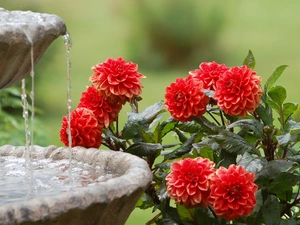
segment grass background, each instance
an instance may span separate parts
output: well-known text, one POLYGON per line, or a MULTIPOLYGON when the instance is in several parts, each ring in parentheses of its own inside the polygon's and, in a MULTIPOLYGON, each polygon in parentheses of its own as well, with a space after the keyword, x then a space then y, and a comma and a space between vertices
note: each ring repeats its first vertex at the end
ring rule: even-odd
MULTIPOLYGON (((289 66, 277 83, 287 88, 287 100, 295 102, 299 102, 300 90, 298 86, 300 82, 300 65, 299 61, 300 39, 300 4, 299 0, 279 1, 280 0, 252 1, 229 1, 214 1, 213 5, 218 4, 224 16, 224 23, 223 28, 218 34, 217 43, 218 49, 224 57, 219 63, 224 63, 229 66, 241 65, 249 49, 253 52, 257 62, 255 69, 258 75, 263 77, 263 84, 269 75, 279 66, 284 64, 289 66)), ((130 55, 127 41, 133 31, 133 21, 130 17, 130 8, 139 4, 139 0, 129 0, 125 1, 117 0, 87 0, 83 1, 65 0, 0 0, 0 6, 10 10, 16 9, 37 11, 59 15, 65 22, 73 42, 71 53, 72 101, 72 108, 76 107, 82 91, 90 84, 88 78, 92 74, 90 68, 94 65, 104 61, 109 57, 123 57, 129 61, 126 57, 130 55)), ((36 95, 36 106, 42 109, 44 113, 39 117, 45 125, 45 131, 49 139, 44 145, 54 144, 60 147, 59 134, 61 122, 61 117, 65 115, 67 102, 66 97, 67 82, 66 77, 66 53, 62 38, 58 38, 48 49, 36 67, 37 86, 35 87, 36 95)), ((144 86, 142 97, 141 109, 164 98, 165 87, 179 77, 185 77, 189 71, 170 68, 166 71, 144 69, 140 66, 139 71, 148 77, 142 81, 144 86)), ((144 224, 154 216, 150 210, 144 211, 136 209, 127 221, 126 225, 144 224)), ((200 1, 203 6, 212 3, 204 0, 200 1)), ((121 118, 125 120, 126 108, 121 118)), ((189 70, 197 68, 199 63, 189 70)))

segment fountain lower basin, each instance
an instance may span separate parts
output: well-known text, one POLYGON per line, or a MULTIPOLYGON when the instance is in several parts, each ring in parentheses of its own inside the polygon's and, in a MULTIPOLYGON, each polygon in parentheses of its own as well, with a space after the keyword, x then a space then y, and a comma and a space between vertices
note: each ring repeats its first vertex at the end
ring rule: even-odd
MULTIPOLYGON (((67 192, 54 196, 40 197, 36 197, 26 201, 20 201, 3 205, 0 206, 0 225, 6 225, 14 224, 29 225, 96 225, 100 224, 117 225, 125 224, 127 219, 134 208, 137 201, 150 183, 152 179, 152 174, 146 162, 138 157, 125 153, 112 151, 108 150, 88 149, 80 147, 72 148, 72 158, 79 162, 86 163, 93 167, 101 168, 101 173, 106 174, 113 174, 112 178, 88 187, 77 188, 67 192)), ((57 160, 68 159, 70 149, 66 147, 59 147, 51 146, 45 147, 35 146, 32 150, 32 159, 46 159, 57 160)), ((25 146, 17 147, 6 145, 0 147, 0 156, 7 156, 24 157, 25 146)))

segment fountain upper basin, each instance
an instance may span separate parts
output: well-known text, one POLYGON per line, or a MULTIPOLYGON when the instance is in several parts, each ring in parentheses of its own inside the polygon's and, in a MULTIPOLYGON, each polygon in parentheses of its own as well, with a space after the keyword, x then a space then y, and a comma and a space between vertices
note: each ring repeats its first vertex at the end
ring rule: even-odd
POLYGON ((32 68, 31 63, 31 45, 33 48, 33 63, 35 65, 52 42, 58 37, 66 34, 67 30, 65 24, 61 18, 55 15, 42 13, 37 13, 29 11, 10 11, 0 8, 0 85, 0 89, 8 87, 20 81, 29 74, 32 68))
MULTIPOLYGON (((110 151, 110 150, 87 149, 80 147, 72 148, 72 158, 80 162, 87 163, 92 166, 97 166, 103 169, 103 174, 107 173, 114 174, 114 177, 104 182, 98 183, 92 186, 81 188, 77 188, 73 190, 56 196, 42 197, 37 197, 27 201, 17 202, 0 206, 0 225, 18 224, 25 225, 36 225, 40 224, 47 225, 98 225, 102 224, 117 225, 125 224, 128 217, 134 208, 137 201, 152 180, 152 174, 146 162, 138 157, 126 153, 110 151)), ((65 147, 58 148, 54 146, 43 147, 35 146, 32 150, 32 159, 48 159, 55 160, 68 159, 69 155, 69 148, 65 147)), ((17 147, 6 145, 0 148, 0 156, 10 156, 23 157, 25 149, 24 146, 17 147)))

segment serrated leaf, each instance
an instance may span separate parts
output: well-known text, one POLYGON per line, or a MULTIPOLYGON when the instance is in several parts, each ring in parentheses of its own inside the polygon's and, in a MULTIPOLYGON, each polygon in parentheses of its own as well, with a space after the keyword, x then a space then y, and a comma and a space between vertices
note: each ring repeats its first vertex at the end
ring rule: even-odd
POLYGON ((192 135, 183 145, 169 153, 165 155, 164 156, 166 160, 169 160, 181 157, 182 156, 185 154, 186 154, 192 150, 194 140, 195 140, 196 135, 192 135))
POLYGON ((222 130, 218 135, 212 135, 210 138, 216 141, 220 146, 220 147, 228 152, 232 153, 241 154, 247 151, 251 151, 253 148, 254 147, 245 140, 245 139, 234 133, 226 130, 222 130))
POLYGON ((278 79, 286 68, 288 66, 286 65, 282 65, 278 67, 277 67, 275 71, 273 73, 268 79, 265 84, 264 89, 265 92, 269 92, 268 91, 278 79))
POLYGON ((180 122, 178 123, 177 128, 181 130, 182 131, 190 133, 196 133, 200 131, 201 130, 201 126, 197 123, 194 121, 189 121, 184 123, 180 122))
POLYGON ((264 220, 265 224, 272 225, 279 225, 280 221, 280 205, 275 195, 269 195, 262 208, 261 213, 262 211, 262 216, 264 220))
POLYGON ((202 142, 195 143, 194 142, 193 147, 197 149, 200 153, 202 147, 209 147, 213 150, 215 151, 220 150, 220 146, 215 140, 207 138, 204 138, 200 141, 202 142))
POLYGON ((177 129, 174 130, 178 137, 181 143, 183 143, 187 141, 188 139, 183 133, 183 132, 177 129))
POLYGON ((269 162, 268 162, 266 166, 259 171, 256 175, 255 182, 256 183, 263 186, 268 186, 270 185, 270 181, 274 179, 278 174, 285 171, 293 166, 294 162, 287 161, 283 160, 273 160, 269 162))
POLYGON ((255 173, 255 174, 261 170, 267 163, 267 161, 265 158, 261 157, 254 157, 247 152, 245 152, 242 157, 241 157, 237 163, 237 165, 241 165, 243 168, 249 172, 255 173))
POLYGON ((133 112, 128 113, 128 119, 126 122, 122 131, 122 138, 127 139, 132 139, 134 138, 138 140, 136 141, 142 141, 142 135, 140 131, 142 130, 144 131, 148 131, 150 126, 152 123, 154 121, 159 117, 161 113, 165 112, 165 109, 164 109, 161 101, 160 101, 151 106, 147 107, 142 113, 131 113, 133 112))
POLYGON ((252 130, 254 133, 256 137, 261 137, 263 133, 263 124, 259 121, 255 119, 242 119, 244 120, 239 120, 227 126, 227 130, 228 129, 238 126, 243 128, 247 128, 248 130, 252 130))
POLYGON ((135 143, 126 149, 126 152, 135 155, 140 156, 144 156, 155 155, 162 150, 163 150, 163 148, 161 144, 143 143, 135 143))
POLYGON ((254 69, 255 68, 255 64, 256 64, 254 56, 251 50, 249 50, 248 54, 244 60, 243 65, 245 65, 250 68, 254 69))

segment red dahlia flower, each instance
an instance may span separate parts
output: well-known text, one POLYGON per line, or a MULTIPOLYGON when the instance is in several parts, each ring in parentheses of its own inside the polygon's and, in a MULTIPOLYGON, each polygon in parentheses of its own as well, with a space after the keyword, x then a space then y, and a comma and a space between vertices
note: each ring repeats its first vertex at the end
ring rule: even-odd
POLYGON ((213 61, 214 62, 204 62, 199 65, 199 68, 201 69, 196 69, 192 71, 189 72, 189 74, 193 76, 194 79, 199 80, 203 82, 204 89, 215 90, 216 90, 216 83, 219 78, 219 76, 229 69, 229 68, 226 67, 225 64, 219 64, 213 61))
POLYGON ((206 111, 206 106, 209 101, 209 99, 202 90, 203 86, 203 82, 198 82, 193 79, 191 75, 190 75, 185 78, 186 79, 178 78, 177 77, 176 81, 166 88, 165 100, 166 98, 165 106, 173 117, 178 120, 182 122, 191 121, 191 116, 196 116, 201 117, 206 111))
POLYGON ((131 62, 126 63, 126 61, 121 57, 117 59, 109 58, 103 63, 98 64, 92 67, 94 74, 90 77, 90 81, 93 82, 96 88, 101 91, 101 94, 105 97, 119 97, 123 104, 127 101, 131 101, 134 97, 140 95, 143 87, 140 81, 140 78, 144 78, 146 77, 137 72, 138 65, 131 62))
POLYGON ((213 175, 214 171, 214 163, 208 159, 204 159, 200 157, 194 159, 190 158, 187 158, 177 162, 172 163, 171 168, 171 172, 167 175, 166 179, 167 183, 167 191, 171 199, 174 199, 177 203, 182 204, 188 207, 196 207, 200 205, 204 207, 208 206, 208 199, 210 191, 209 186, 209 178, 213 175))
POLYGON ((104 127, 108 127, 113 121, 115 121, 122 107, 122 104, 118 102, 114 103, 109 102, 109 98, 105 100, 103 96, 98 92, 96 88, 92 85, 87 88, 87 91, 83 92, 79 103, 77 107, 80 108, 87 108, 93 111, 94 115, 97 117, 98 121, 99 124, 104 127))
MULTIPOLYGON (((102 128, 99 123, 97 119, 91 110, 84 108, 77 108, 71 112, 71 125, 72 147, 79 146, 89 148, 93 147, 94 148, 99 148, 101 144, 102 138, 101 139, 102 132, 102 128)), ((60 131, 60 138, 62 142, 67 146, 69 145, 68 136, 68 125, 67 116, 63 116, 62 127, 60 131)))
POLYGON ((228 70, 224 73, 220 75, 219 79, 217 82, 217 87, 214 95, 214 99, 217 100, 218 107, 222 110, 227 114, 233 116, 247 116, 248 112, 252 112, 258 107, 262 94, 261 85, 261 77, 257 76, 255 71, 254 73, 251 68, 247 68, 247 66, 239 67, 235 66, 228 70))
POLYGON ((249 215, 253 210, 255 206, 256 202, 255 192, 258 188, 254 181, 255 176, 253 173, 249 173, 244 169, 240 166, 233 165, 229 165, 229 168, 220 167, 215 174, 211 179, 211 189, 210 200, 215 211, 216 215, 227 219, 228 220, 232 220, 240 217, 249 215))

